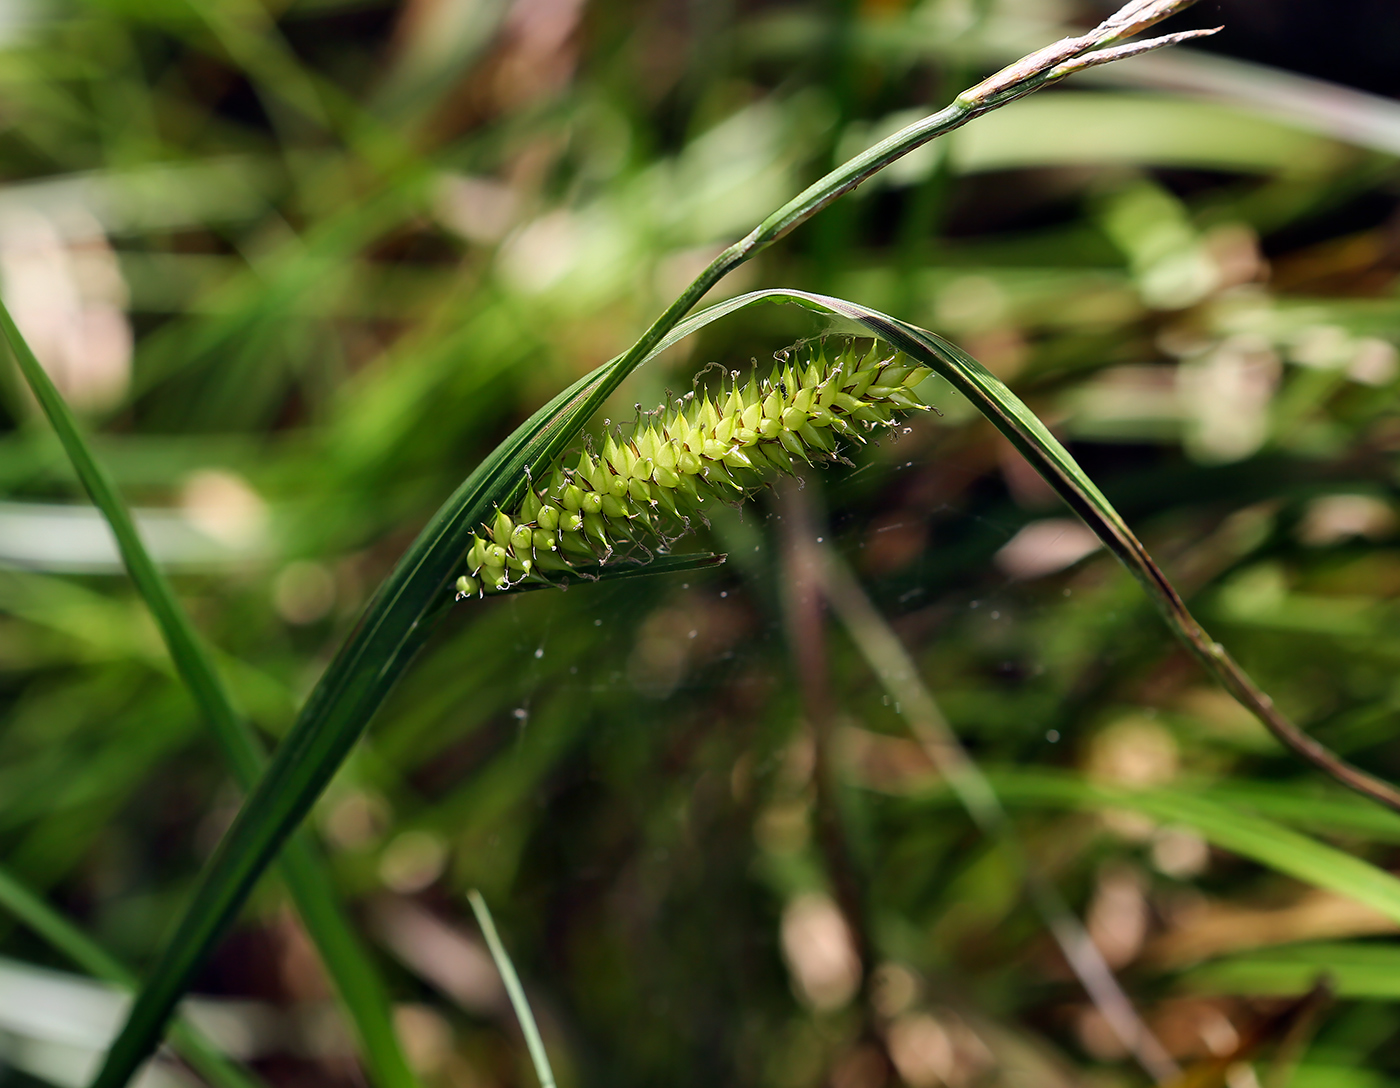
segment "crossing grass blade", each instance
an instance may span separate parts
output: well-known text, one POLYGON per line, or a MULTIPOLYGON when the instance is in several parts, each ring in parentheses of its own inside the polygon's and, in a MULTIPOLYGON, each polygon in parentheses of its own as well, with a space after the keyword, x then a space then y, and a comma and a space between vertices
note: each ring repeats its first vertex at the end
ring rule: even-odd
MULTIPOLYGON (((130 513, 110 476, 93 454, 72 412, 31 350, 6 307, 0 301, 0 329, 26 381, 54 429, 87 494, 108 522, 127 570, 156 621, 179 676, 190 691, 242 789, 251 790, 265 763, 264 751, 247 721, 238 713, 211 657, 170 585, 145 548, 130 513)), ((413 1088, 416 1084, 394 1032, 387 995, 368 954, 356 936, 337 899, 337 895, 309 837, 302 832, 288 847, 280 866, 287 886, 358 1036, 375 1083, 387 1088, 413 1088)))
POLYGON ((1394 1002, 1400 1001, 1400 947, 1393 942, 1357 941, 1292 945, 1228 957, 1185 973, 1178 983, 1190 991, 1219 994, 1282 995, 1305 993, 1321 973, 1329 977, 1339 998, 1394 1002))
MULTIPOLYGON (((137 977, 95 942, 7 872, 0 868, 0 909, 8 912, 93 977, 130 990, 137 985, 137 977)), ((264 1082, 253 1073, 233 1063, 199 1030, 182 1020, 177 1020, 172 1029, 172 1039, 179 1054, 215 1088, 264 1088, 264 1082)))

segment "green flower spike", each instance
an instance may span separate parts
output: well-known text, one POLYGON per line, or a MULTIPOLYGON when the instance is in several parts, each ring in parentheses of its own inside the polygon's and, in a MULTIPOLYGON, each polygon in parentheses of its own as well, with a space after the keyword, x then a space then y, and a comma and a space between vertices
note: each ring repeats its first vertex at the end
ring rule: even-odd
POLYGON ((575 564, 598 565, 621 551, 663 549, 714 501, 739 502, 770 481, 777 472, 795 473, 797 465, 836 460, 839 437, 864 442, 867 432, 893 423, 896 411, 929 410, 911 391, 932 372, 896 356, 882 359, 878 341, 862 356, 850 342, 832 359, 823 344, 808 345, 775 367, 768 379, 739 385, 736 371, 727 392, 722 385, 715 401, 707 393, 697 402, 695 393, 635 424, 630 437, 608 434, 600 456, 581 451, 573 468, 564 467, 565 455, 541 484, 533 480, 520 507, 511 513, 500 511, 474 540, 467 556, 468 572, 457 579, 458 598, 500 592, 524 581, 547 583, 577 571, 575 564))

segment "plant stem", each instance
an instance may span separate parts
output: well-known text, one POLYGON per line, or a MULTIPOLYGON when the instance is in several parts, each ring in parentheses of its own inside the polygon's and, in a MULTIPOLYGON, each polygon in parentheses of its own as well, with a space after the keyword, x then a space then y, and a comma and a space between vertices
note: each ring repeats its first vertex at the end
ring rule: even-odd
POLYGON ((830 665, 825 633, 825 605, 819 555, 808 547, 813 516, 809 497, 795 481, 783 480, 779 486, 777 500, 783 538, 781 587, 785 633, 804 715, 811 730, 814 752, 815 815, 818 841, 822 849, 838 903, 853 934, 864 975, 868 977, 873 954, 871 936, 862 886, 843 827, 832 750, 836 728, 835 697, 830 684, 830 665))

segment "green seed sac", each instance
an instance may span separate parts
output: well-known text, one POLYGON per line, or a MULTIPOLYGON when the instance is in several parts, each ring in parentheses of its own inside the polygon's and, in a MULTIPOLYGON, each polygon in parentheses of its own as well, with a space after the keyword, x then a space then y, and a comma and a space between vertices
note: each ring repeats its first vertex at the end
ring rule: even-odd
POLYGON ((577 572, 577 566, 596 566, 617 554, 661 548, 689 528, 692 517, 703 517, 706 502, 738 502, 782 473, 794 474, 798 465, 835 459, 838 438, 864 442, 869 431, 893 424, 897 412, 928 409, 911 391, 932 372, 899 356, 882 357, 879 342, 863 354, 851 342, 830 355, 825 344, 808 345, 774 369, 768 378, 722 388, 716 397, 690 395, 635 426, 630 436, 607 435, 600 456, 581 451, 572 469, 559 462, 542 482, 533 481, 517 510, 499 511, 475 538, 467 556, 468 571, 456 580, 458 598, 500 592, 522 582, 552 583, 577 572))

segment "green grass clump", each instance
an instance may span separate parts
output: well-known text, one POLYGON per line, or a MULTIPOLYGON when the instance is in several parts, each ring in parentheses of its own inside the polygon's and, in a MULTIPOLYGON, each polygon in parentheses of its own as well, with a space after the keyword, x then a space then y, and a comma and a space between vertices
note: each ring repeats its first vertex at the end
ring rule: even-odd
POLYGON ((863 354, 852 341, 832 355, 821 342, 799 348, 795 359, 781 361, 763 381, 754 376, 741 387, 735 370, 728 388, 697 400, 694 392, 654 413, 661 421, 636 422, 629 437, 610 433, 599 456, 581 450, 572 470, 559 461, 542 487, 531 486, 519 507, 511 515, 502 510, 474 541, 468 555, 470 571, 456 580, 459 597, 504 591, 525 580, 548 581, 551 575, 577 572, 576 562, 604 563, 620 549, 665 545, 704 513, 706 502, 743 500, 779 472, 795 474, 798 466, 836 459, 838 437, 863 442, 867 433, 893 424, 897 411, 928 410, 911 390, 933 372, 895 353, 887 356, 878 340, 863 354))

